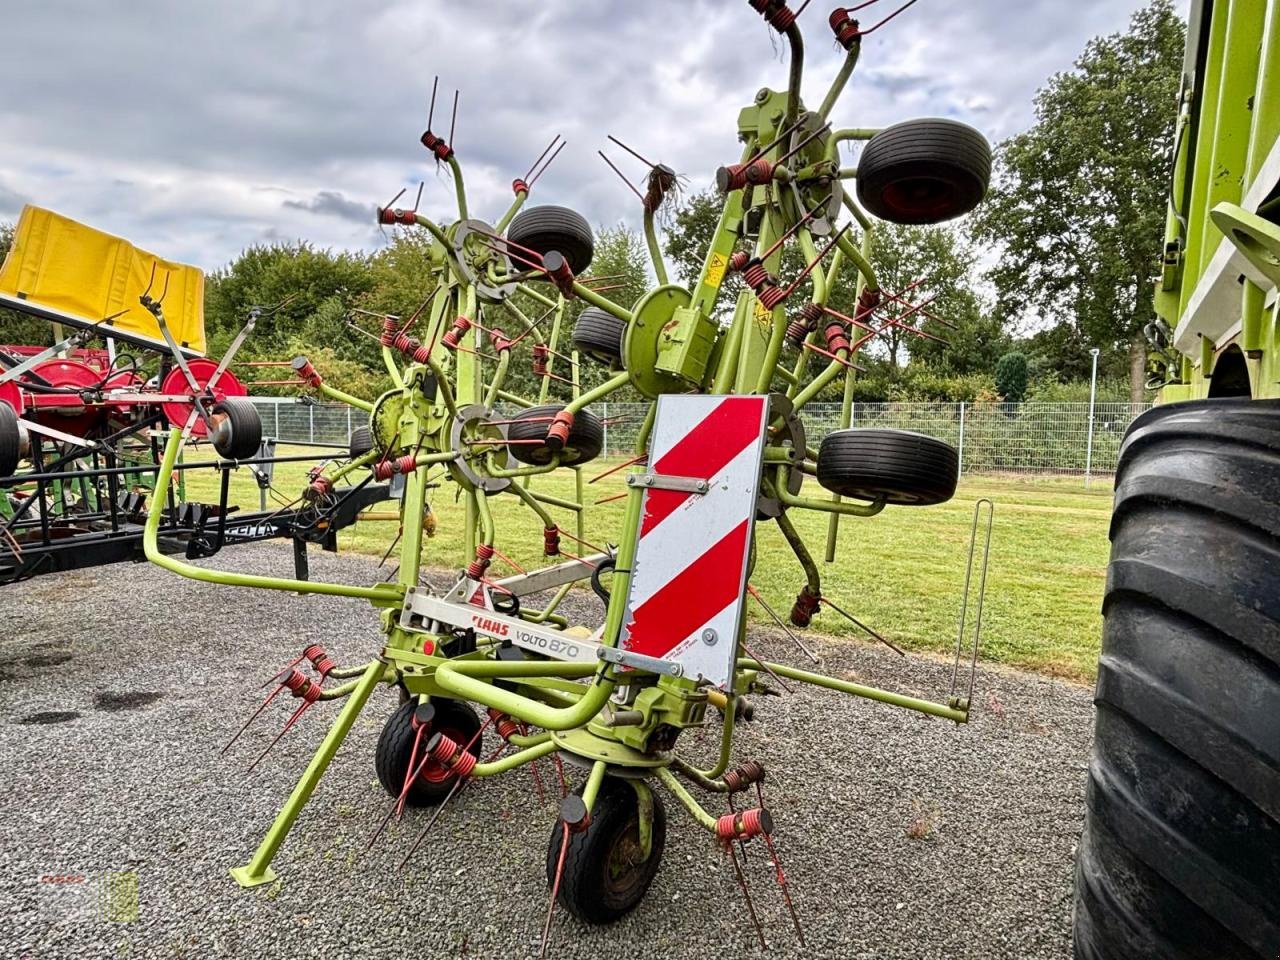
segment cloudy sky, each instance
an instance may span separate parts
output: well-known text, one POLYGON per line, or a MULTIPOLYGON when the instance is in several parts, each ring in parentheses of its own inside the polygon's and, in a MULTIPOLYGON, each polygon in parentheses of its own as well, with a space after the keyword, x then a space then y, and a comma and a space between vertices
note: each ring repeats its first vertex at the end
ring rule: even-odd
MULTIPOLYGON (((600 146, 637 182, 645 169, 604 140, 611 132, 650 158, 673 165, 698 190, 712 183, 717 165, 736 160, 735 115, 760 87, 786 83, 785 45, 742 0, 559 0, 364 2, 313 0, 200 3, 147 1, 15 0, 7 7, 4 55, 0 64, 0 220, 14 219, 25 201, 47 206, 170 257, 216 269, 250 243, 301 238, 333 248, 371 248, 386 242, 373 223, 373 207, 425 178, 424 212, 449 219, 453 188, 419 144, 434 74, 442 79, 435 129, 446 134, 453 89, 462 91, 455 139, 473 215, 495 220, 509 203, 511 178, 522 175, 556 132, 569 144, 535 189, 532 202, 572 205, 596 224, 638 221, 639 203, 595 155, 600 146)), ((996 142, 1030 123, 1034 91, 1050 74, 1067 68, 1091 36, 1123 29, 1140 0, 922 0, 864 42, 859 68, 832 116, 838 126, 877 126, 916 116, 951 116, 970 122, 996 142)), ((800 19, 807 43, 804 95, 816 106, 842 58, 825 22, 832 3, 814 2, 800 19)), ((864 28, 893 8, 899 0, 884 0, 862 14, 864 28)))

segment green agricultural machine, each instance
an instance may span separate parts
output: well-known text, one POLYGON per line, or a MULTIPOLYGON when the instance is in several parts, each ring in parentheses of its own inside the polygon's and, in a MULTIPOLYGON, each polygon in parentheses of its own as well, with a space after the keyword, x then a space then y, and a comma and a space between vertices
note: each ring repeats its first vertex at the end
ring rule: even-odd
POLYGON ((1192 0, 1176 131, 1174 168, 1156 306, 1159 319, 1146 330, 1152 349, 1151 377, 1163 403, 1131 424, 1117 469, 1102 651, 1096 695, 1097 726, 1077 868, 1074 943, 1078 960, 1109 958, 1195 958, 1271 960, 1280 955, 1280 398, 1280 4, 1273 0, 1192 0))
MULTIPOLYGON (((787 625, 799 654, 813 656, 794 633, 826 608, 841 614, 790 514, 815 510, 829 517, 829 557, 840 519, 944 502, 956 491, 957 451, 934 438, 902 431, 848 428, 854 360, 863 347, 891 328, 917 334, 928 304, 880 286, 867 254, 873 216, 899 223, 937 223, 968 213, 984 198, 990 170, 990 147, 977 131, 950 120, 912 120, 883 129, 834 128, 829 117, 858 60, 864 36, 893 20, 910 2, 865 28, 843 7, 830 13, 830 32, 847 55, 819 106, 810 110, 800 101, 804 48, 795 12, 779 0, 750 0, 750 5, 790 46, 789 80, 784 90, 763 89, 736 115, 741 151, 715 174, 723 199, 718 226, 692 287, 670 282, 653 223, 680 180, 675 170, 625 147, 646 168, 639 198, 657 285, 628 308, 607 297, 610 277, 590 276, 593 236, 584 218, 562 207, 524 205, 536 173, 514 181, 509 211, 492 224, 471 217, 455 148, 429 127, 420 142, 455 180, 458 219, 447 225, 390 204, 379 210, 380 223, 431 233, 430 295, 416 316, 383 318, 378 336, 393 388, 375 400, 336 392, 305 356, 292 362, 302 382, 369 415, 345 462, 313 477, 303 499, 323 505, 336 482, 364 475, 401 482, 399 564, 390 580, 366 586, 224 572, 159 552, 154 514, 144 540, 150 560, 184 576, 227 585, 364 598, 377 610, 382 637, 369 662, 341 667, 315 638, 279 675, 259 712, 287 692, 297 704, 285 730, 316 702, 342 699, 345 704, 255 854, 231 873, 245 887, 273 881, 271 863, 356 718, 384 685, 398 696, 378 742, 375 770, 392 800, 374 839, 386 831, 405 845, 405 867, 450 800, 485 780, 545 761, 555 765, 562 790, 560 814, 550 833, 545 867, 550 895, 543 945, 558 902, 587 923, 614 921, 638 905, 660 865, 667 825, 663 794, 673 798, 733 865, 753 921, 756 916, 736 850, 750 841, 766 850, 789 908, 791 901, 766 801, 764 765, 733 755, 735 726, 765 716, 764 699, 806 683, 960 723, 969 718, 993 508, 987 500, 976 504, 950 690, 935 700, 887 691, 752 655, 745 623, 748 597, 773 610, 751 582, 758 526, 775 523, 796 556, 799 586, 787 625), (601 472, 621 485, 626 514, 612 547, 569 535, 556 516, 584 508, 538 489, 539 476, 582 467, 601 454, 602 424, 589 407, 626 386, 651 401, 632 457, 601 472), (433 590, 421 579, 428 490, 447 483, 466 504, 467 565, 446 590, 433 590), (514 508, 532 510, 542 522, 545 568, 498 576, 504 520, 514 508), (822 390, 844 386, 845 424, 815 446, 806 439, 804 412, 822 390), (569 588, 586 580, 604 603, 598 623, 572 624, 557 611, 569 588), (435 807, 412 843, 387 825, 409 807, 435 807), (511 371, 524 362, 538 377, 537 397, 510 390, 511 371), (850 317, 827 305, 837 284, 850 284, 859 306, 850 317), (609 372, 599 387, 581 390, 577 364, 602 362, 609 372), (688 732, 706 729, 719 745, 708 761, 689 749, 688 732), (586 303, 565 346, 560 323, 570 300, 586 303), (716 309, 727 276, 742 280, 733 311, 716 309), (842 165, 841 144, 862 143, 856 167, 842 165), (803 268, 783 266, 787 244, 799 252, 803 268), (693 791, 716 797, 721 813, 711 813, 693 791), (811 477, 826 493, 805 495, 811 477)), ((157 485, 164 491, 185 438, 177 428, 168 437, 157 485)), ((230 446, 242 424, 220 423, 230 446)))

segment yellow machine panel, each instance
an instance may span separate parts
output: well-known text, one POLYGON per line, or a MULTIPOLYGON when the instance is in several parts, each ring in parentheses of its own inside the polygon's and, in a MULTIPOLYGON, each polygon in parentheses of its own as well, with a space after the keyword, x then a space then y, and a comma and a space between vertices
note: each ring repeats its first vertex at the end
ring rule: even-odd
POLYGON ((47 210, 29 205, 24 207, 17 225, 13 246, 0 269, 0 292, 27 300, 94 322, 127 310, 109 326, 158 340, 163 337, 154 319, 138 302, 156 271, 151 295, 156 298, 168 283, 163 305, 165 320, 178 343, 202 354, 206 350, 203 311, 203 275, 199 268, 162 259, 121 239, 47 210))

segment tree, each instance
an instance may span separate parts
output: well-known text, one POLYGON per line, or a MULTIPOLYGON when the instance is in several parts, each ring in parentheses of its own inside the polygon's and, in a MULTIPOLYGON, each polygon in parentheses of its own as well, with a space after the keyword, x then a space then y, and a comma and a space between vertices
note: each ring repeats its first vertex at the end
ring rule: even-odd
POLYGON ((1012 351, 1001 356, 995 367, 995 381, 997 390, 1004 400, 1011 403, 1021 402, 1026 394, 1029 380, 1028 363, 1026 356, 1020 352, 1012 351))
POLYGON ((1000 261, 991 273, 1003 316, 1020 317, 1035 311, 1073 325, 1106 353, 1128 355, 1131 400, 1144 400, 1145 350, 1142 328, 1154 315, 1151 290, 1157 277, 1168 180, 1171 172, 1173 123, 1186 31, 1170 0, 1155 0, 1132 17, 1128 32, 1093 39, 1070 71, 1053 76, 1036 96, 1036 123, 998 148, 997 184, 977 214, 976 235, 1001 246, 1000 261))

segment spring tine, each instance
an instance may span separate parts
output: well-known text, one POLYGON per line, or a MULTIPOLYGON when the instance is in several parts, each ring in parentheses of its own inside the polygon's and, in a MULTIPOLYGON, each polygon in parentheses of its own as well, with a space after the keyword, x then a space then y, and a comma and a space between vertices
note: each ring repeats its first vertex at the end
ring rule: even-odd
POLYGON ((429 110, 427 129, 431 130, 432 126, 437 93, 438 83, 439 78, 438 75, 433 78, 433 86, 429 110))
POLYGON ((766 611, 777 626, 781 628, 790 639, 804 654, 811 662, 817 664, 822 661, 813 653, 777 614, 753 585, 748 584, 748 591, 766 611))
POLYGON ((763 835, 775 869, 777 882, 781 888, 786 905, 790 913, 800 944, 805 945, 804 935, 789 890, 789 886, 782 866, 770 834, 764 833, 763 835))
POLYGON ((785 690, 789 693, 792 692, 792 688, 763 660, 758 657, 748 648, 743 640, 739 640, 739 644, 749 657, 761 664, 762 668, 785 690))
POLYGON ((534 175, 528 185, 530 190, 541 176, 542 176, 558 156, 562 149, 567 145, 567 141, 562 139, 560 143, 543 165, 534 175))
POLYGON ((266 748, 250 766, 247 772, 252 773, 257 766, 306 711, 314 701, 307 700, 303 702, 291 716, 282 729, 266 748))
POLYGON ((614 143, 652 169, 657 166, 642 156, 632 148, 628 146, 612 135, 607 135, 607 139, 614 143))
POLYGON ((602 151, 598 149, 597 153, 604 161, 632 191, 643 204, 644 200, 643 195, 602 151))
POLYGON ((820 597, 820 602, 827 605, 855 625, 902 657, 906 657, 905 652, 880 634, 831 601, 825 594, 820 597))
POLYGON ((263 702, 231 739, 219 752, 220 756, 225 754, 236 741, 281 691, 285 689, 285 685, 281 682, 276 689, 269 694, 263 702))
POLYGON ((755 910, 745 876, 739 863, 732 844, 726 844, 725 847, 732 860, 737 880, 745 898, 749 913, 756 930, 762 949, 768 949, 761 924, 755 910))
POLYGON ((279 682, 292 669, 302 662, 305 656, 299 656, 293 661, 262 684, 259 689, 264 689, 274 682, 279 682))
POLYGON ((553 756, 562 788, 562 797, 567 796, 568 792, 568 787, 567 780, 565 776, 563 764, 558 751, 553 756))
POLYGON ((455 95, 453 105, 450 130, 450 134, 448 140, 449 145, 453 146, 455 138, 455 133, 456 119, 459 97, 459 91, 455 90, 455 95))
POLYGON ((960 658, 965 636, 971 584, 981 512, 984 504, 988 511, 985 542, 979 585, 979 595, 975 621, 975 635, 967 697, 971 702, 973 685, 976 672, 977 649, 980 637, 982 604, 985 597, 986 578, 994 511, 994 503, 986 497, 975 502, 971 530, 970 544, 963 588, 955 658, 949 696, 954 696, 957 684, 960 658))
POLYGON ((465 783, 469 782, 468 779, 458 777, 443 801, 436 809, 398 866, 398 869, 403 869, 421 844, 434 824, 450 801, 465 783))
POLYGON ((560 134, 558 132, 552 140, 534 162, 531 166, 526 174, 521 179, 527 181, 532 175, 534 171, 555 145, 560 138, 560 134))
POLYGON ((543 930, 539 955, 540 959, 545 957, 549 939, 549 935, 553 919, 569 843, 569 824, 561 819, 563 829, 561 843, 555 875, 550 895, 548 910, 543 930))
MULTIPOLYGON (((747 849, 745 845, 745 840, 741 837, 737 839, 737 843, 742 853, 744 865, 748 860, 747 849)), ((733 797, 732 791, 727 794, 728 806, 730 813, 734 814, 736 819, 737 809, 733 797)))

